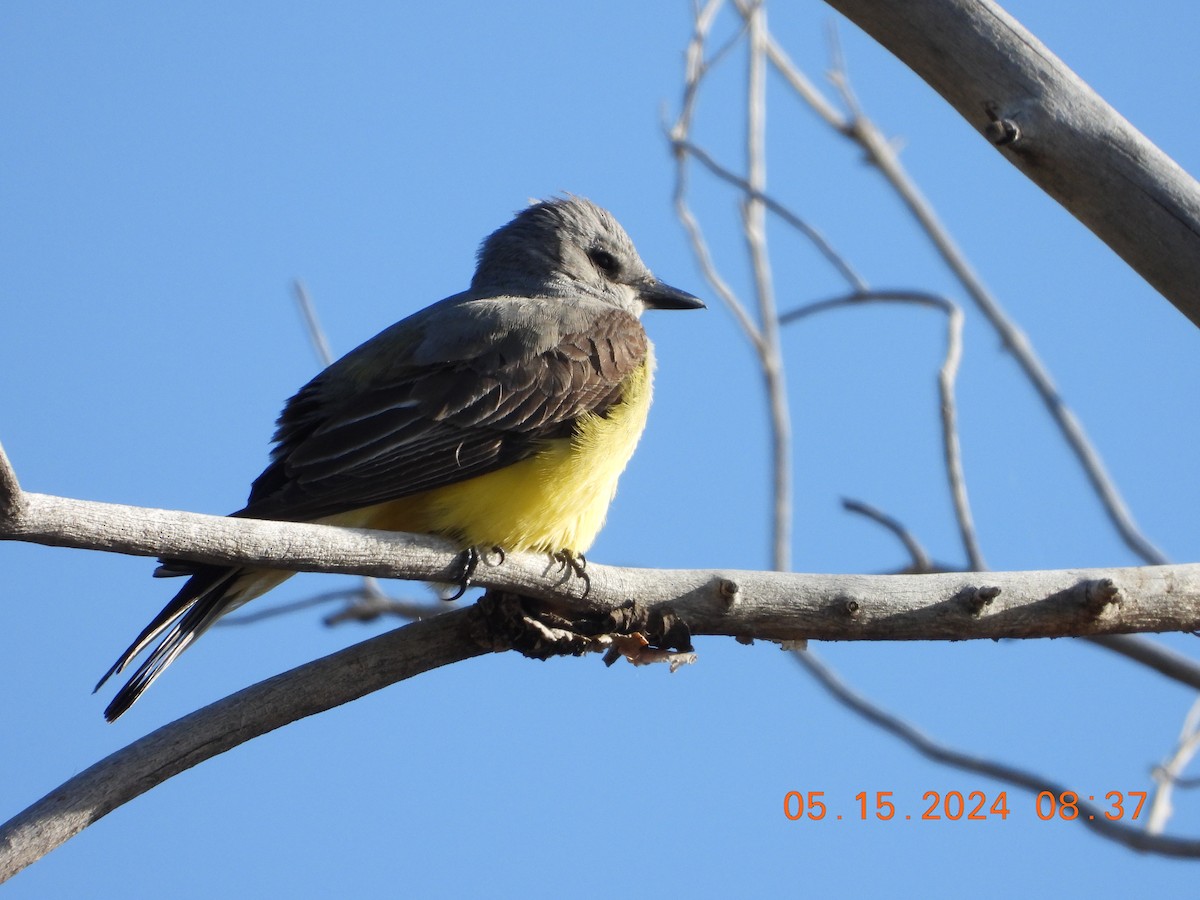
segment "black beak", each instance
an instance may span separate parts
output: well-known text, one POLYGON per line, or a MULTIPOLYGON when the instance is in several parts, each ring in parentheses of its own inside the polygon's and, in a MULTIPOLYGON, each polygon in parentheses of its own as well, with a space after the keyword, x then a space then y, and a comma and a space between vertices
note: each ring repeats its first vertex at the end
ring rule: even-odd
POLYGON ((646 309, 699 309, 706 308, 705 303, 691 294, 671 286, 654 278, 649 282, 642 285, 640 289, 640 297, 646 309))

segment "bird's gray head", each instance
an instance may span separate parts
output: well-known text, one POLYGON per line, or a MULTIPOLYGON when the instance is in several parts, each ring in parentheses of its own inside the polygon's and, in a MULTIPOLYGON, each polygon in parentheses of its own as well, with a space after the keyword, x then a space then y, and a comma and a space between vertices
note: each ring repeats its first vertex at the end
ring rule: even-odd
POLYGON ((640 315, 645 308, 682 309, 703 307, 701 300, 657 280, 643 262, 625 231, 609 212, 581 197, 565 197, 536 203, 519 212, 514 219, 485 239, 479 251, 477 269, 471 284, 474 292, 494 296, 504 294, 534 294, 568 297, 584 295, 640 315))

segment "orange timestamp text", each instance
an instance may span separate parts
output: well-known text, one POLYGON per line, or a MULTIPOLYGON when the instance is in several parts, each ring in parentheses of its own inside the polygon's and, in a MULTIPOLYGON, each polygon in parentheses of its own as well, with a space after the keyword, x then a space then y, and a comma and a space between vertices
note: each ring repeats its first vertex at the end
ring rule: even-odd
MULTIPOLYGON (((1006 820, 1012 812, 1006 790, 991 794, 981 791, 931 791, 924 792, 920 802, 909 812, 898 810, 893 791, 857 792, 844 813, 831 811, 824 791, 787 791, 783 799, 783 812, 788 820, 865 820, 971 821, 1006 820)), ((1087 819, 1137 820, 1147 796, 1147 791, 1110 791, 1102 795, 1100 804, 1094 794, 1088 795, 1085 802, 1077 792, 1044 790, 1037 794, 1032 810, 1039 821, 1087 819)))

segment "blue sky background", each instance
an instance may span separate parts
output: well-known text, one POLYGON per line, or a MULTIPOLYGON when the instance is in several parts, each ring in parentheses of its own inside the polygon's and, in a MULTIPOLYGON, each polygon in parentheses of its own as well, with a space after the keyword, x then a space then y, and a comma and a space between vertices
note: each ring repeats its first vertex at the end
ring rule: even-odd
MULTIPOLYGON (((280 403, 318 370, 289 294, 290 278, 305 280, 339 355, 404 315, 467 286, 478 241, 530 198, 571 190, 611 208, 660 277, 714 300, 708 313, 648 315, 661 366, 651 423, 591 558, 636 566, 761 568, 768 562, 765 410, 749 348, 700 276, 670 205, 671 165, 661 127, 679 103, 689 4, 616 1, 603 4, 76 4, 13 2, 0 7, 0 322, 0 437, 26 489, 98 500, 218 513, 237 508, 262 464, 280 403)), ((8 897, 152 897, 507 894, 604 896, 629 891, 844 893, 1005 896, 1095 892, 1135 880, 1148 895, 1194 885, 1194 865, 1133 854, 1066 823, 1038 821, 1029 796, 1011 789, 1007 822, 855 822, 854 793, 892 790, 901 812, 919 813, 926 790, 997 793, 1005 786, 931 765, 834 704, 776 647, 700 639, 700 663, 676 674, 582 660, 479 659, 413 680, 252 742, 174 779, 104 819, 10 882, 8 897), (781 813, 785 792, 822 790, 843 821, 789 822, 781 813)), ((1102 453, 1146 533, 1177 561, 1197 558, 1200 333, 984 143, 919 80, 847 23, 839 30, 857 91, 994 291, 1026 329, 1102 453)), ((0 547, 0 653, 7 686, 0 700, 0 817, 11 815, 92 762, 193 708, 387 627, 322 627, 319 612, 211 632, 116 726, 105 725, 91 685, 170 595, 148 560, 7 543, 0 547)), ((930 311, 877 309, 826 314, 785 333, 796 442, 796 569, 883 572, 906 562, 892 537, 839 509, 839 497, 858 497, 904 520, 939 560, 962 564, 940 466, 934 380, 943 350, 944 320, 930 311)), ((1169 751, 1193 694, 1091 646, 1065 641, 817 646, 859 690, 956 747, 1037 770, 1086 794, 1149 789, 1148 769, 1169 751)), ((994 569, 1133 565, 1030 390, 983 321, 971 313, 959 390, 964 459, 985 556, 994 569)), ((1005 6, 1186 170, 1200 172, 1194 3, 1010 2, 1005 6)), ((771 81, 769 176, 772 190, 819 226, 875 285, 960 293, 876 175, 771 81)), ((701 103, 696 134, 722 161, 741 166, 743 58, 731 56, 701 103)), ((733 196, 697 172, 695 202, 725 273, 741 292, 749 286, 733 196)), ((772 225, 781 309, 843 290, 805 244, 772 225)), ((827 68, 827 6, 772 7, 774 33, 813 77, 827 68)), ((260 604, 304 598, 343 580, 301 575, 260 604)), ((1200 801, 1180 794, 1173 832, 1200 836, 1200 801)), ((1173 635, 1163 641, 1195 656, 1195 638, 1173 635)))

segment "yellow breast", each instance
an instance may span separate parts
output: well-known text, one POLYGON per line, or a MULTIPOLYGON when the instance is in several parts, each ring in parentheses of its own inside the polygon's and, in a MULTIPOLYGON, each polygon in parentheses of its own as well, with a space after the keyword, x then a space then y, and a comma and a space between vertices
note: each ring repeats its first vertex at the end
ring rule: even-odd
POLYGON ((622 399, 603 416, 587 414, 579 420, 573 437, 548 442, 532 457, 489 474, 335 518, 338 524, 443 535, 473 546, 498 546, 508 551, 583 552, 590 547, 603 524, 619 480, 644 430, 652 395, 653 353, 649 347, 645 363, 628 377, 622 387, 622 399))

